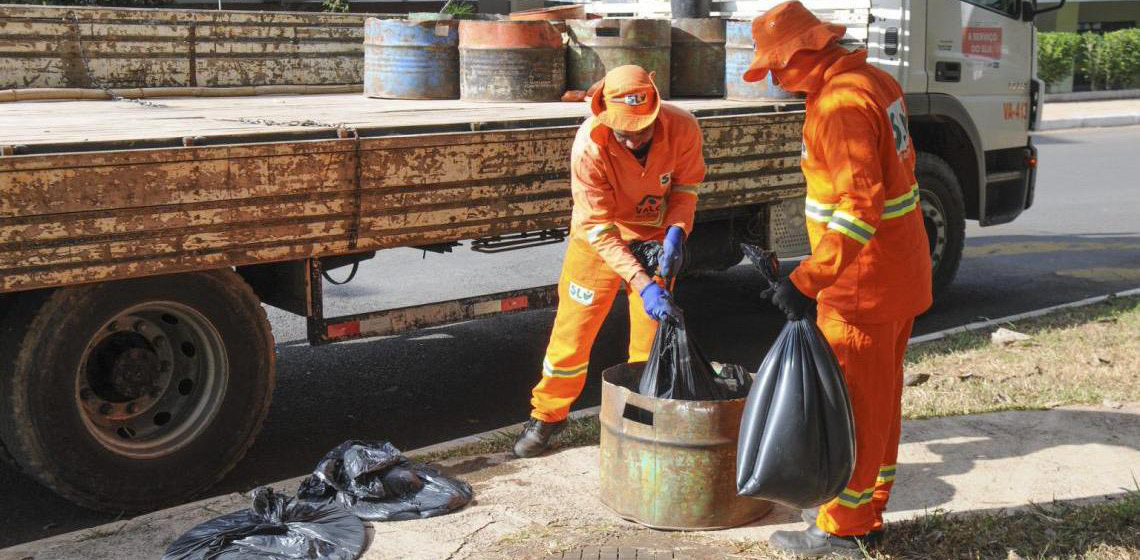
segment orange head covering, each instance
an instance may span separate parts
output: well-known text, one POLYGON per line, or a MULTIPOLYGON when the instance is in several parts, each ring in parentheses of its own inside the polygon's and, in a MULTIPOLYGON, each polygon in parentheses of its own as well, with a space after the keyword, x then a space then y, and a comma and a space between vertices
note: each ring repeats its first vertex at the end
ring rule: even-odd
POLYGON ((642 67, 634 65, 626 65, 615 68, 607 73, 603 80, 592 87, 591 108, 592 112, 600 122, 612 129, 622 131, 638 131, 646 128, 654 123, 660 110, 660 95, 653 81, 654 73, 646 72, 642 67))
POLYGON ((803 50, 821 50, 844 35, 846 27, 822 22, 798 1, 794 0, 777 5, 752 21, 752 33, 755 44, 755 55, 749 67, 743 74, 743 79, 748 82, 755 82, 764 79, 770 69, 781 69, 787 66, 788 62, 796 52, 803 50))

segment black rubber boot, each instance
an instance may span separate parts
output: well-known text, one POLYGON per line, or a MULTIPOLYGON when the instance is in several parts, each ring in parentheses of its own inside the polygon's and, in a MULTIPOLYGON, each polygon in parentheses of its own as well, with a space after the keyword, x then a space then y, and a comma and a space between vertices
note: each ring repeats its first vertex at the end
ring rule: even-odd
POLYGON ((822 530, 813 522, 811 527, 803 531, 777 531, 769 538, 769 545, 775 549, 794 554, 801 557, 817 557, 836 556, 852 558, 862 558, 863 554, 860 546, 860 542, 869 550, 873 549, 879 540, 871 534, 860 536, 841 536, 833 535, 822 530))
POLYGON ((526 422, 513 447, 514 454, 520 458, 528 458, 540 456, 548 450, 552 439, 566 427, 566 420, 555 422, 547 422, 533 418, 526 422))

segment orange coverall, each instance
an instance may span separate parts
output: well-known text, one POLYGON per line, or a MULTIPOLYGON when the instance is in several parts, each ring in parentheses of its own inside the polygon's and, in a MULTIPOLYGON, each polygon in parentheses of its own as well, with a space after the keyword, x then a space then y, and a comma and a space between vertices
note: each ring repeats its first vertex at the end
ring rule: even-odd
POLYGON ((835 45, 822 51, 801 51, 799 63, 822 72, 808 91, 801 166, 807 182, 806 214, 812 253, 790 276, 799 291, 818 300, 818 325, 836 354, 850 389, 856 429, 856 462, 851 480, 840 495, 820 508, 817 525, 835 535, 860 535, 882 527, 882 516, 894 479, 900 427, 903 358, 915 316, 931 305, 931 265, 914 172, 915 152, 907 130, 907 115, 901 88, 890 75, 866 63, 866 51, 848 52, 835 45))
MULTIPOLYGON (((692 228, 697 199, 697 186, 705 175, 701 133, 695 117, 686 110, 663 102, 655 126, 652 143, 644 166, 614 139, 611 129, 592 117, 579 128, 571 151, 571 186, 573 205, 570 239, 559 282, 559 305, 543 364, 542 378, 532 391, 532 417, 549 422, 563 420, 585 384, 592 344, 620 288, 643 269, 627 246, 632 240, 661 240, 668 226, 678 225, 688 234, 692 228)), ((646 314, 639 294, 628 289, 630 325, 629 362, 646 361, 658 323, 646 314)))

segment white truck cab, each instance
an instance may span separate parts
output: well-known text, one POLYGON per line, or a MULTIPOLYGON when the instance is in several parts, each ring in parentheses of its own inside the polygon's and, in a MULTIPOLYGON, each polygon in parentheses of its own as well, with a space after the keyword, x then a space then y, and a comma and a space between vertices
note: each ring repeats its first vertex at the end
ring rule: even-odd
MULTIPOLYGON (((1042 85, 1036 78, 1034 17, 1037 12, 1035 2, 1013 0, 803 0, 819 16, 849 27, 844 43, 867 47, 869 61, 894 75, 906 93, 911 137, 919 154, 916 165, 922 204, 935 270, 935 294, 943 292, 956 273, 964 243, 965 219, 977 220, 982 227, 1009 222, 1032 204, 1037 154, 1030 135, 1040 115, 1042 85)), ((757 12, 779 2, 737 2, 737 17, 743 7, 757 12)))

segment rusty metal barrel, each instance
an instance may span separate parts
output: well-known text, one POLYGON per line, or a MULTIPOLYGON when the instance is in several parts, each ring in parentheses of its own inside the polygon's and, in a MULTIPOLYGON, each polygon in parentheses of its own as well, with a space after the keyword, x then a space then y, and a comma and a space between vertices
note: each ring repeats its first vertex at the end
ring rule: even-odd
POLYGON ((367 18, 365 25, 365 36, 364 94, 370 97, 405 99, 454 99, 459 97, 459 77, 458 20, 417 21, 413 20, 367 18))
POLYGON ((645 363, 615 365, 603 373, 600 450, 600 498, 605 505, 622 517, 652 528, 675 530, 711 530, 739 526, 761 518, 773 508, 770 502, 738 496, 736 485, 736 458, 738 434, 747 392, 734 399, 719 401, 688 401, 658 398, 637 394, 636 389, 645 363))
POLYGON ((670 98, 670 63, 671 35, 669 19, 630 19, 604 18, 588 20, 567 20, 566 24, 569 37, 567 80, 568 90, 586 90, 605 75, 608 70, 627 64, 637 65, 657 74, 654 80, 663 98, 670 98))
POLYGON ((561 33, 548 21, 461 21, 459 29, 460 79, 460 99, 474 101, 558 101, 566 88, 566 55, 561 33))
POLYGON ((680 18, 672 20, 671 37, 671 95, 675 97, 723 97, 725 93, 725 20, 718 18, 680 18))
POLYGON ((750 65, 754 56, 755 46, 751 32, 751 20, 728 20, 726 26, 726 51, 725 98, 733 100, 777 99, 797 98, 799 95, 786 90, 773 83, 771 71, 766 75, 765 79, 757 82, 745 82, 742 75, 750 65))

